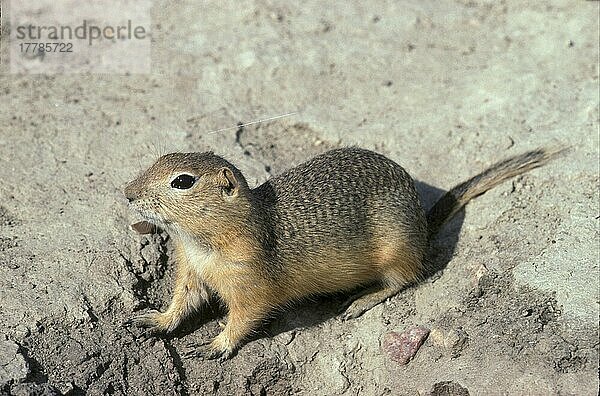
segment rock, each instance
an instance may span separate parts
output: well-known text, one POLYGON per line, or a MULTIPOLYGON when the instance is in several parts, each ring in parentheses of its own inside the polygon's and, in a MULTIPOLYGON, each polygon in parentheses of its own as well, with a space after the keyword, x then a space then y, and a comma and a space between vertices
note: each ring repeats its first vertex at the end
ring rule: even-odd
POLYGON ((431 391, 425 393, 424 396, 469 396, 468 389, 455 382, 451 381, 442 381, 444 382, 439 382, 434 385, 431 391))
POLYGON ((422 326, 419 326, 408 329, 402 333, 390 332, 384 335, 382 346, 384 351, 389 355, 391 359, 403 365, 407 364, 415 355, 420 347, 424 342, 429 334, 430 330, 422 326))
POLYGON ((430 331, 429 337, 432 341, 435 346, 438 346, 443 347, 444 345, 445 332, 439 328, 435 328, 430 331))
POLYGON ((15 337, 19 340, 19 339, 23 339, 30 335, 31 333, 30 329, 27 326, 23 325, 19 325, 15 328, 14 333, 15 337))
POLYGON ((76 389, 75 384, 71 381, 67 382, 60 382, 53 384, 53 387, 62 395, 70 395, 75 393, 76 389))
POLYGON ((444 346, 451 351, 451 357, 455 358, 461 355, 461 353, 466 344, 468 340, 468 335, 463 329, 459 327, 460 328, 450 330, 446 336, 444 340, 444 346))
POLYGON ((6 385, 17 383, 24 381, 29 373, 29 367, 22 354, 18 352, 19 347, 15 342, 0 338, 0 389, 6 385))
POLYGON ((469 338, 468 334, 460 327, 455 329, 452 329, 446 332, 438 328, 432 330, 429 337, 432 339, 434 345, 438 346, 450 351, 452 359, 460 356, 469 338))
POLYGON ((474 281, 475 284, 479 284, 480 279, 484 276, 489 273, 489 271, 485 264, 481 264, 477 269, 475 272, 475 277, 474 281))

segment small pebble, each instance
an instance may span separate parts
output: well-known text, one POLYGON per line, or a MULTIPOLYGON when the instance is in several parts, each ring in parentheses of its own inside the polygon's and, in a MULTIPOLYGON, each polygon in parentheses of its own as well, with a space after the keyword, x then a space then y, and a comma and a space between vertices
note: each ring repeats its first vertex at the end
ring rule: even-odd
POLYGON ((477 269, 475 273, 475 279, 478 283, 479 281, 479 280, 489 272, 488 268, 484 265, 486 264, 481 264, 477 269))
POLYGON ((71 380, 70 382, 60 382, 55 384, 55 388, 59 391, 64 395, 68 394, 72 394, 75 392, 75 388, 74 384, 71 380))
POLYGON ((30 330, 27 326, 23 325, 17 325, 15 329, 15 335, 20 339, 22 339, 27 337, 31 334, 30 330))
POLYGON ((450 381, 442 381, 444 382, 439 382, 433 385, 432 389, 429 392, 421 393, 425 396, 469 396, 469 390, 456 382, 450 381))
POLYGON ((450 331, 446 336, 444 342, 445 346, 451 353, 451 357, 454 358, 461 356, 462 351, 466 345, 469 338, 468 334, 461 328, 457 328, 450 331))
POLYGON ((402 365, 406 365, 415 355, 428 336, 430 331, 429 329, 422 326, 419 326, 408 329, 402 333, 394 332, 390 332, 384 335, 382 346, 384 351, 389 355, 391 359, 402 365))
POLYGON ((448 332, 445 332, 440 329, 433 329, 429 335, 434 345, 441 347, 450 352, 451 357, 455 358, 461 355, 462 351, 465 347, 469 339, 469 334, 460 327, 458 328, 449 330, 448 332))

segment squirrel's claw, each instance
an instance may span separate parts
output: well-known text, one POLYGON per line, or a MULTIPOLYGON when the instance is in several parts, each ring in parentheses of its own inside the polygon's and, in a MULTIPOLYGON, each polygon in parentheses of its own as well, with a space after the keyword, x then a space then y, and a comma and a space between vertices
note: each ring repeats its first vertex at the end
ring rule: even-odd
POLYGON ((123 323, 123 327, 134 327, 143 328, 147 330, 142 334, 148 337, 158 333, 167 333, 171 331, 171 327, 165 325, 164 314, 156 310, 152 310, 132 317, 123 323))
POLYGON ((218 349, 211 343, 205 343, 201 344, 188 344, 189 351, 183 353, 182 356, 184 359, 188 359, 197 358, 204 360, 216 360, 222 362, 228 359, 232 356, 232 352, 218 349))

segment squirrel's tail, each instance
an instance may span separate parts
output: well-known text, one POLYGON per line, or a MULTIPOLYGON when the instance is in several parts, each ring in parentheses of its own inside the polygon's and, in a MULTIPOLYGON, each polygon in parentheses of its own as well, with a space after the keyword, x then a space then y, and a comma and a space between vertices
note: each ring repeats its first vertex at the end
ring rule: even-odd
POLYGON ((492 166, 483 172, 460 184, 450 190, 437 201, 427 214, 428 233, 430 238, 436 234, 445 222, 452 218, 460 209, 472 199, 484 193, 507 179, 543 165, 568 149, 564 148, 548 149, 540 148, 508 159, 498 163, 492 166))

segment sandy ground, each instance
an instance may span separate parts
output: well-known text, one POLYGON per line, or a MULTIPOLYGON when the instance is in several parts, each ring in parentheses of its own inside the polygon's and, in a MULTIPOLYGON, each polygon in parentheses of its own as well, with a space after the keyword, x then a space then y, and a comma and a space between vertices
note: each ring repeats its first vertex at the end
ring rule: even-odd
POLYGON ((156 2, 153 11, 152 75, 12 75, 4 62, 0 80, 0 394, 204 394, 301 395, 527 394, 596 395, 598 383, 598 205, 599 106, 598 55, 598 1, 427 1, 409 0, 339 3, 250 1, 222 2, 156 2), (382 152, 404 166, 416 180, 426 205, 430 205, 440 193, 500 159, 532 148, 559 143, 574 147, 569 154, 544 167, 505 183, 474 201, 442 231, 432 247, 431 260, 445 269, 356 319, 343 323, 336 313, 345 296, 315 298, 275 317, 228 362, 181 359, 189 344, 204 342, 219 332, 217 312, 206 312, 187 323, 172 336, 144 339, 137 330, 121 326, 136 311, 167 306, 172 282, 172 246, 167 234, 139 237, 128 229, 131 220, 122 191, 123 185, 163 152, 214 150, 239 166, 253 184, 327 149, 355 144, 382 152), (397 365, 381 348, 383 335, 418 325, 431 329, 430 335, 408 366, 397 365), (297 110, 291 117, 214 134, 206 132, 297 110))

